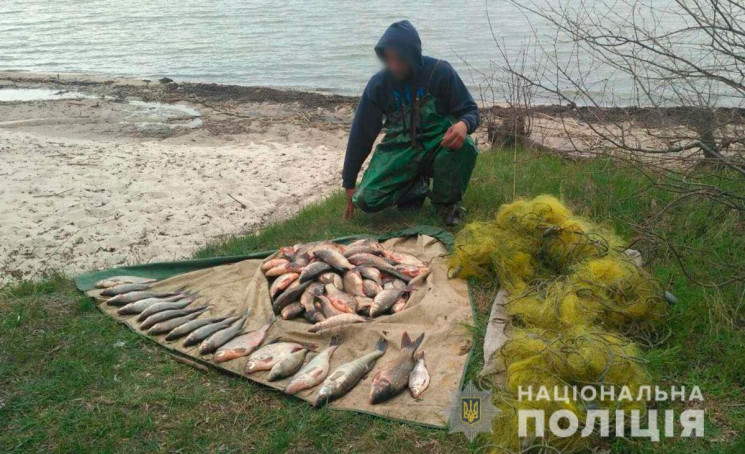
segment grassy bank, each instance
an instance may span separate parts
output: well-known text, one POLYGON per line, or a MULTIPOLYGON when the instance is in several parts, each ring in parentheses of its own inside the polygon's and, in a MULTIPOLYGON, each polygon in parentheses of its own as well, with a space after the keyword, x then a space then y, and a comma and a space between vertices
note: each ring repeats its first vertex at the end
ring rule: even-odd
MULTIPOLYGON (((470 445, 461 436, 344 412, 310 410, 306 404, 248 382, 212 371, 202 372, 178 363, 167 352, 103 316, 65 277, 51 276, 41 282, 20 284, 0 292, 0 452, 57 451, 93 451, 280 452, 463 452, 484 447, 485 439, 470 445)), ((543 193, 557 194, 579 212, 611 225, 642 249, 651 262, 651 268, 680 299, 672 309, 665 335, 647 355, 654 378, 661 385, 699 385, 704 391, 707 414, 706 439, 695 441, 667 440, 657 446, 643 441, 616 440, 599 446, 612 452, 742 452, 745 446, 737 437, 745 427, 745 363, 741 287, 709 288, 691 284, 681 273, 677 259, 665 248, 636 235, 636 227, 658 211, 670 197, 647 189, 648 181, 605 160, 570 162, 552 156, 527 154, 495 153, 481 156, 465 203, 471 220, 489 218, 501 204, 517 196, 531 196, 543 193)), ((437 223, 429 211, 407 216, 392 210, 373 215, 359 214, 347 224, 339 219, 345 201, 339 193, 284 222, 268 227, 258 234, 228 240, 200 251, 197 256, 233 255, 302 241, 368 232, 385 232, 419 224, 437 223)), ((654 227, 656 232, 681 244, 706 246, 711 255, 686 254, 684 263, 700 280, 717 271, 708 263, 712 256, 731 263, 745 248, 743 220, 716 206, 688 203, 668 212, 654 227)), ((475 283, 478 312, 476 332, 481 332, 488 306, 495 289, 484 283, 475 283)), ((469 368, 471 375, 479 369, 479 353, 469 368)))

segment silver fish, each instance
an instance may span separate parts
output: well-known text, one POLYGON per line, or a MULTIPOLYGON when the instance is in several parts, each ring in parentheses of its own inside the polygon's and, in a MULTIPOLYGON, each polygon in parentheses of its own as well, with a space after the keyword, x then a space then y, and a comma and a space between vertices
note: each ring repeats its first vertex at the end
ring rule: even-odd
POLYGON ((288 355, 274 365, 271 369, 268 375, 268 381, 275 381, 289 376, 298 371, 303 364, 306 354, 308 350, 302 349, 288 355))
POLYGON ((220 322, 226 319, 226 316, 219 316, 215 317, 211 317, 202 319, 197 319, 183 324, 171 331, 165 338, 165 340, 169 341, 177 339, 184 336, 201 327, 215 323, 220 322))
POLYGON ((363 278, 368 279, 373 281, 379 285, 383 284, 382 280, 381 271, 376 268, 369 266, 361 266, 356 268, 358 272, 359 271, 363 278))
POLYGON ((284 392, 288 394, 295 394, 301 391, 315 386, 323 381, 328 374, 330 366, 330 359, 333 354, 341 343, 338 339, 334 338, 331 342, 330 346, 317 355, 300 370, 286 385, 284 392))
POLYGON ((312 406, 318 407, 328 402, 345 394, 355 386, 362 378, 366 374, 373 368, 378 359, 384 355, 387 349, 387 343, 384 338, 380 338, 375 345, 375 350, 340 366, 326 378, 320 388, 312 406))
POLYGON ((402 273, 386 260, 380 257, 371 254, 361 253, 349 257, 349 262, 356 266, 369 266, 374 267, 384 272, 399 278, 407 282, 412 278, 402 273))
POLYGON ((106 304, 114 306, 121 306, 147 298, 161 298, 173 296, 181 292, 162 292, 140 291, 133 291, 128 293, 120 294, 106 300, 106 304))
POLYGON ((135 291, 141 291, 146 290, 150 288, 152 284, 148 283, 125 283, 127 284, 122 284, 112 287, 107 288, 100 293, 101 296, 110 297, 127 293, 135 291))
POLYGON ((195 298, 187 298, 179 300, 168 302, 166 301, 158 302, 151 305, 145 309, 137 316, 136 320, 141 322, 153 314, 167 310, 178 309, 182 309, 184 308, 193 302, 195 298))
POLYGON ((147 330, 148 334, 154 335, 163 334, 167 333, 189 321, 193 320, 200 316, 200 315, 209 308, 205 307, 202 310, 189 314, 179 317, 174 318, 161 322, 157 323, 147 330))
POLYGON ((345 272, 343 278, 343 282, 344 292, 345 292, 354 296, 365 296, 363 285, 363 280, 361 275, 358 271, 354 270, 350 270, 345 272))
POLYGON ((128 284, 146 284, 156 282, 156 279, 140 277, 136 276, 124 275, 119 275, 117 276, 113 276, 97 281, 94 285, 95 288, 106 288, 115 287, 119 285, 128 284))
POLYGON ((404 332, 402 337, 401 346, 401 351, 393 358, 381 367, 374 376, 371 390, 369 404, 375 404, 380 403, 395 396, 403 390, 408 384, 409 378, 415 364, 413 358, 413 354, 423 340, 424 334, 420 335, 416 340, 412 342, 408 334, 404 332))
POLYGON ((244 314, 233 316, 224 319, 224 320, 199 327, 192 331, 190 333, 185 339, 183 344, 186 348, 202 341, 216 332, 228 327, 241 318, 244 314))
POLYGON ((366 297, 374 298, 378 294, 384 290, 380 285, 373 281, 368 279, 363 279, 363 290, 366 297))
POLYGON ((167 310, 153 314, 142 322, 140 325, 140 330, 147 330, 156 324, 170 319, 187 315, 196 312, 201 311, 207 306, 205 306, 191 308, 167 310))
POLYGON ((312 280, 324 273, 332 269, 331 265, 327 264, 328 263, 322 261, 318 261, 310 264, 305 267, 299 277, 301 283, 310 280, 312 280))
POLYGON ((303 306, 300 302, 295 302, 286 306, 281 310, 280 314, 281 318, 285 320, 289 320, 294 319, 300 316, 305 310, 303 306))
POLYGON ((409 377, 408 386, 411 394, 414 399, 419 398, 421 395, 427 388, 430 382, 430 376, 425 363, 423 351, 414 356, 416 363, 409 377))
POLYGON ((269 370, 286 356, 299 350, 306 349, 301 344, 290 342, 275 342, 261 347, 250 355, 246 364, 244 372, 248 374, 264 370, 269 370))
POLYGON ((223 362, 251 354, 263 341, 269 328, 270 328, 275 319, 273 316, 271 321, 267 323, 257 330, 244 334, 234 338, 219 348, 215 354, 214 358, 215 362, 223 362))
POLYGON ((273 308, 275 314, 279 314, 284 307, 298 300, 304 291, 311 283, 311 280, 301 284, 299 281, 295 281, 283 292, 278 296, 272 304, 273 308))
POLYGON ((391 288, 389 289, 385 289, 376 296, 370 309, 370 316, 374 317, 383 313, 390 309, 393 305, 408 289, 391 288))
POLYGON ((269 290, 270 296, 273 300, 279 292, 286 289, 290 285, 301 275, 297 273, 285 273, 285 274, 278 276, 272 283, 269 290))
POLYGON ((313 325, 307 332, 316 333, 324 330, 346 325, 358 323, 363 323, 367 321, 365 318, 356 314, 345 313, 329 317, 324 320, 313 325))
POLYGON ((243 329, 243 327, 248 317, 248 313, 230 326, 216 332, 202 342, 199 349, 200 354, 205 355, 213 352, 226 343, 238 335, 243 329))
POLYGON ((336 273, 331 272, 324 273, 317 278, 318 282, 325 284, 331 284, 340 289, 344 288, 343 287, 343 281, 341 277, 336 273))
POLYGON ((349 270, 353 268, 353 265, 346 259, 342 253, 335 249, 321 249, 316 251, 312 254, 317 258, 337 269, 343 271, 349 270))
POLYGON ((170 297, 160 298, 148 298, 131 303, 121 307, 117 310, 117 314, 122 315, 126 315, 139 314, 148 307, 156 303, 163 302, 171 302, 176 301, 182 299, 187 296, 183 294, 178 294, 170 297))

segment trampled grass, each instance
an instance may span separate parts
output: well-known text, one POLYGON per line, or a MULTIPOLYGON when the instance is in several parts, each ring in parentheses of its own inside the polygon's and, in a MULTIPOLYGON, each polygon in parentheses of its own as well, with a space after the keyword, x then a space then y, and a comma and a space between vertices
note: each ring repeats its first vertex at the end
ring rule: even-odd
MULTIPOLYGON (((306 404, 250 382, 213 371, 201 372, 175 361, 169 353, 99 313, 90 299, 77 292, 68 277, 52 275, 38 283, 22 283, 0 292, 0 452, 75 451, 116 452, 169 451, 200 452, 462 452, 486 448, 484 438, 470 445, 462 436, 357 414, 327 410, 311 410, 306 404)), ((671 195, 648 190, 648 182, 630 170, 603 160, 572 162, 554 156, 519 153, 482 154, 465 201, 470 221, 490 217, 499 205, 518 196, 530 197, 544 192, 560 196, 576 211, 611 226, 643 250, 654 272, 680 300, 671 310, 666 336, 645 354, 656 381, 663 386, 702 386, 707 414, 706 437, 702 440, 665 440, 657 445, 643 440, 614 440, 599 442, 598 449, 616 453, 649 452, 689 453, 710 452, 743 452, 745 442, 739 435, 745 427, 743 285, 711 288, 693 284, 683 275, 675 255, 638 235, 639 227, 659 211, 671 195)), ((421 224, 438 224, 429 209, 413 215, 390 210, 372 215, 358 213, 353 222, 341 222, 344 199, 340 193, 306 209, 292 219, 267 227, 257 234, 228 239, 198 252, 199 257, 240 254, 308 240, 362 233, 381 233, 421 224)), ((729 268, 712 266, 713 262, 742 263, 745 249, 744 220, 721 207, 688 202, 669 211, 649 229, 687 247, 682 263, 700 281, 724 280, 729 268), (705 246, 706 255, 692 252, 705 246)), ((480 341, 494 286, 480 281, 473 286, 477 310, 475 352, 467 374, 473 378, 481 366, 480 341)))

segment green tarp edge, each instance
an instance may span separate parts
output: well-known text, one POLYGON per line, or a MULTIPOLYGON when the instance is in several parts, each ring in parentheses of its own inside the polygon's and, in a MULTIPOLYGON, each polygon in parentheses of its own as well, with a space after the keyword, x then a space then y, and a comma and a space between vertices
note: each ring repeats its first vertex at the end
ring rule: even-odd
MULTIPOLYGON (((275 250, 255 252, 244 255, 206 258, 169 262, 160 262, 120 267, 84 274, 75 278, 76 287, 80 290, 85 292, 94 288, 94 283, 105 278, 118 275, 131 275, 159 279, 164 279, 172 276, 210 267, 234 263, 249 259, 257 259, 267 257, 275 252, 275 250)), ((426 235, 434 237, 444 244, 449 251, 454 246, 454 238, 451 233, 439 227, 422 225, 394 232, 377 237, 381 241, 396 237, 403 237, 421 235, 426 235)), ((372 235, 352 235, 333 239, 342 243, 365 237, 375 237, 372 235)))
MULTIPOLYGON (((94 288, 94 283, 107 277, 119 275, 131 275, 161 279, 180 274, 205 268, 234 263, 244 260, 251 259, 264 258, 277 251, 273 250, 256 252, 244 255, 206 258, 171 262, 159 262, 115 268, 84 274, 75 278, 76 287, 81 291, 85 292, 94 288)), ((420 225, 379 236, 365 234, 344 236, 332 240, 343 244, 357 239, 374 237, 381 241, 396 237, 427 235, 436 239, 445 245, 448 251, 451 251, 454 245, 454 236, 449 232, 439 227, 424 225, 420 225)), ((435 429, 444 429, 443 427, 385 416, 361 410, 354 410, 355 412, 398 422, 412 424, 435 429)), ((199 363, 209 366, 214 366, 211 362, 183 355, 178 352, 169 349, 172 355, 184 356, 199 363)), ((469 300, 474 321, 476 322, 475 307, 469 284, 469 300)), ((460 381, 459 389, 462 388, 467 372, 468 365, 463 371, 460 381)), ((467 365, 469 364, 473 353, 472 348, 468 353, 467 365)), ((241 374, 228 373, 237 377, 244 378, 241 374)))

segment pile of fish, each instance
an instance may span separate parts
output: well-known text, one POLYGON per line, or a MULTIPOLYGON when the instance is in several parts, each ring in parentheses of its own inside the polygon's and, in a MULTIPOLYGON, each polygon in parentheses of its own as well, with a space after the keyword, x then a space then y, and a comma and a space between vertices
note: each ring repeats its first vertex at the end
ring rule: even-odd
MULTIPOLYGON (((116 276, 95 283, 108 305, 116 306, 118 315, 133 317, 148 334, 165 336, 165 341, 175 341, 184 337, 183 347, 199 346, 198 350, 201 355, 213 354, 213 360, 218 363, 248 356, 244 374, 268 371, 268 381, 288 379, 284 387, 284 393, 294 394, 320 385, 314 401, 316 407, 343 396, 357 385, 386 353, 388 344, 384 338, 379 339, 372 350, 330 371, 331 357, 342 344, 341 339, 333 338, 328 347, 318 352, 317 346, 278 339, 264 342, 276 316, 255 331, 243 332, 249 316, 248 312, 199 318, 210 308, 206 304, 196 305, 199 295, 185 290, 153 291, 155 280, 128 276, 116 276)), ((307 319, 313 323, 312 332, 343 325, 356 318, 367 320, 355 313, 364 298, 371 300, 365 310, 372 317, 386 312, 411 289, 407 283, 417 276, 425 276, 428 271, 424 265, 402 264, 405 259, 413 262, 411 256, 384 251, 377 242, 366 240, 345 247, 326 242, 290 248, 282 252, 284 259, 272 259, 264 264, 275 262, 267 271, 279 267, 295 267, 297 275, 274 300, 275 311, 285 316, 285 307, 279 298, 293 288, 302 287, 294 294, 304 300, 298 315, 310 312, 316 315, 307 319), (347 293, 364 284, 365 279, 381 287, 374 296, 347 293), (369 251, 350 254, 349 261, 343 254, 357 247, 369 251), (363 272, 378 279, 349 278, 363 272), (328 275, 329 285, 320 280, 324 273, 328 275), (311 271, 309 276, 305 270, 323 267, 323 271, 311 271), (317 292, 307 293, 315 285, 317 292)), ((383 402, 397 395, 408 387, 413 398, 419 398, 429 384, 429 374, 424 363, 424 353, 415 354, 425 334, 412 341, 407 333, 403 333, 400 351, 377 370, 373 379, 369 400, 372 405, 383 402)))
POLYGON ((421 282, 431 271, 422 261, 412 255, 387 249, 374 239, 362 239, 346 245, 328 241, 322 241, 281 248, 278 255, 265 261, 261 268, 266 277, 271 281, 269 291, 274 312, 284 319, 293 319, 301 316, 314 325, 309 331, 316 332, 343 325, 365 322, 372 318, 389 313, 397 313, 404 309, 416 282, 421 282))

